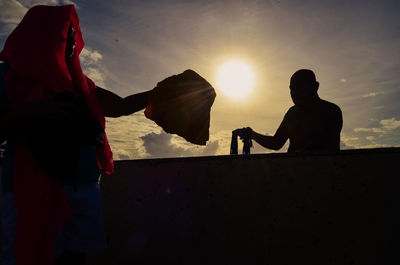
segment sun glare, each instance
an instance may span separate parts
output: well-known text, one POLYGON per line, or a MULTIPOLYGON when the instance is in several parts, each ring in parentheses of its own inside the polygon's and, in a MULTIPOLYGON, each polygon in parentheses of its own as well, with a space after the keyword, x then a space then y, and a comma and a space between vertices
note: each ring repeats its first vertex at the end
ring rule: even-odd
POLYGON ((254 73, 250 66, 244 62, 239 60, 233 60, 223 63, 218 69, 216 77, 216 81, 217 89, 221 91, 225 95, 231 98, 236 99, 243 99, 249 95, 253 91, 254 85, 254 73))

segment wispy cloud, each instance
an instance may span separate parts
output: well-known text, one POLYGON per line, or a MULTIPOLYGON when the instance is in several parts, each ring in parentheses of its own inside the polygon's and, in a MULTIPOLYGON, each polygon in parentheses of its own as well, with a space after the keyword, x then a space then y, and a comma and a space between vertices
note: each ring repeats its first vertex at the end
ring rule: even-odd
POLYGON ((374 136, 367 136, 366 139, 370 141, 373 141, 377 138, 374 136))
POLYGON ((365 128, 355 128, 354 131, 357 132, 366 132, 382 134, 387 133, 394 130, 398 128, 400 128, 400 121, 395 119, 396 118, 389 118, 391 119, 386 119, 382 120, 379 122, 380 126, 379 127, 365 128))
POLYGON ((384 132, 386 131, 381 128, 355 128, 354 131, 357 132, 364 132, 379 133, 386 133, 384 132))
POLYGON ((376 96, 384 94, 384 92, 373 92, 366 94, 362 95, 363 98, 376 97, 376 96))
POLYGON ((25 14, 27 10, 27 8, 25 7, 19 2, 15 0, 0 0, 0 10, 2 10, 2 12, 0 12, 0 36, 4 36, 10 34, 11 32, 17 25, 25 14), (7 12, 4 11, 7 10, 7 12))
POLYGON ((350 137, 343 133, 342 133, 341 137, 340 148, 343 149, 353 149, 358 147, 356 147, 358 140, 359 142, 359 137, 350 137))
POLYGON ((105 73, 106 71, 105 66, 102 62, 103 57, 101 53, 99 51, 92 49, 88 47, 85 47, 82 51, 80 55, 80 59, 83 70, 84 73, 95 82, 98 86, 105 87, 105 73))
MULTIPOLYGON (((383 141, 380 140, 383 140, 379 137, 370 135, 365 137, 347 137, 347 135, 343 134, 341 138, 341 148, 342 150, 347 149, 355 149, 376 148, 388 147, 392 146, 388 144, 383 141)), ((368 133, 372 133, 369 130, 368 133)))
POLYGON ((400 127, 400 121, 395 119, 396 118, 390 118, 392 119, 381 120, 380 123, 385 130, 387 131, 396 129, 400 127))

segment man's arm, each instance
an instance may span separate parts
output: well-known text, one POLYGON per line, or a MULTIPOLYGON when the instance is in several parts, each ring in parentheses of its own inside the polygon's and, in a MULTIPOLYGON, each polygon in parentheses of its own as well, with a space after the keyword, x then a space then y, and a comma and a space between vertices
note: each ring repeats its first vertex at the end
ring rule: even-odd
POLYGON ((250 137, 262 146, 266 148, 274 150, 278 150, 282 148, 288 138, 286 131, 284 127, 284 121, 282 121, 274 136, 271 136, 260 134, 252 130, 250 127, 242 129, 238 129, 232 132, 242 138, 245 134, 245 130, 250 130, 250 137))
POLYGON ((143 109, 147 106, 149 97, 152 92, 152 90, 136 94, 131 95, 125 98, 121 98, 121 97, 107 90, 97 86, 96 89, 96 95, 106 117, 118 117, 131 114, 135 112, 139 111, 143 109))
POLYGON ((263 135, 253 131, 252 134, 252 139, 253 139, 262 146, 266 148, 274 150, 278 150, 282 148, 288 138, 283 132, 283 131, 278 128, 278 129, 274 136, 271 136, 263 135))

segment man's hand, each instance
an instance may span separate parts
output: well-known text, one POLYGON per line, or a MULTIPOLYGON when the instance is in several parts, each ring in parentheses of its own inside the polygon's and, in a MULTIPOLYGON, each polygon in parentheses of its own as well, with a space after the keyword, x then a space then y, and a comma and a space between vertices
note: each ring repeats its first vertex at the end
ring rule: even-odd
POLYGON ((249 127, 243 127, 245 128, 240 128, 235 130, 232 132, 233 136, 239 136, 241 140, 246 139, 253 139, 253 130, 249 127))

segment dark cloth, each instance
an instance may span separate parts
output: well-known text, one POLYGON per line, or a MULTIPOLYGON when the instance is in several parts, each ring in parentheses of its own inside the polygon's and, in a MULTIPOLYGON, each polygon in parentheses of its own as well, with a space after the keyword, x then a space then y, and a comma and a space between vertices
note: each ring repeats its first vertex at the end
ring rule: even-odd
POLYGON ((149 103, 145 110, 145 116, 154 121, 168 133, 176 134, 184 138, 191 143, 201 145, 205 145, 209 138, 210 114, 211 107, 216 96, 214 88, 203 78, 198 74, 192 70, 186 70, 183 73, 169 77, 158 83, 149 99, 149 103))

